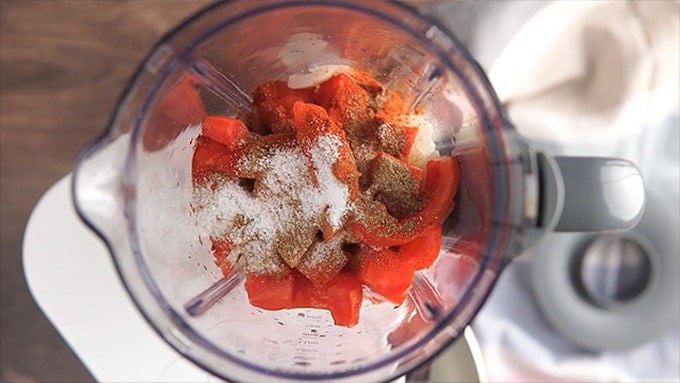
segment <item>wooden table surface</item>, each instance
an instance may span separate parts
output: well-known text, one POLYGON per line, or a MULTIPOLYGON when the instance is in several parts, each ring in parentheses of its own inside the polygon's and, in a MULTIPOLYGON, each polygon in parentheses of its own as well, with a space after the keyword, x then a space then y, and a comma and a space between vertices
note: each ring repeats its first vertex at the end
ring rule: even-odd
POLYGON ((92 381, 92 377, 74 355, 39 310, 27 289, 22 267, 21 253, 23 232, 30 212, 42 194, 55 182, 70 171, 77 153, 104 128, 120 94, 138 64, 162 35, 181 20, 205 5, 209 1, 141 1, 117 2, 95 1, 52 1, 0 0, 0 197, 1 285, 0 382, 69 382, 92 381))
MULTIPOLYGON (((207 0, 75 1, 53 0, 0 0, 0 271, 0 382, 73 382, 94 381, 92 377, 40 311, 27 288, 22 266, 22 237, 30 212, 42 194, 59 179, 69 173, 80 150, 103 130, 124 87, 140 62, 162 35, 185 18, 211 2, 207 0)), ((414 4, 433 4, 415 1, 414 4)))

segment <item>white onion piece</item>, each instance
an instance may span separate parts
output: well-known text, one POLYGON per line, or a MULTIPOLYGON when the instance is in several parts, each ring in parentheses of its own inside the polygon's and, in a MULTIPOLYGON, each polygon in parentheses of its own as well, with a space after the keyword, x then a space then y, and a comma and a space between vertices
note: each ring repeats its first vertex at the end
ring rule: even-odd
POLYGON ((338 73, 349 73, 353 70, 349 65, 341 64, 328 64, 326 65, 322 65, 311 67, 307 72, 290 75, 288 78, 288 87, 292 89, 300 89, 315 86, 329 79, 334 75, 338 73))
POLYGON ((298 33, 289 37, 287 42, 280 50, 278 55, 279 60, 288 68, 303 67, 312 63, 317 62, 320 58, 328 56, 337 56, 335 51, 329 47, 329 43, 324 40, 321 35, 309 33, 298 33))
POLYGON ((434 126, 427 118, 421 115, 407 115, 401 117, 401 121, 404 125, 419 128, 407 160, 412 165, 423 168, 428 160, 439 157, 435 144, 432 139, 434 131, 434 126))

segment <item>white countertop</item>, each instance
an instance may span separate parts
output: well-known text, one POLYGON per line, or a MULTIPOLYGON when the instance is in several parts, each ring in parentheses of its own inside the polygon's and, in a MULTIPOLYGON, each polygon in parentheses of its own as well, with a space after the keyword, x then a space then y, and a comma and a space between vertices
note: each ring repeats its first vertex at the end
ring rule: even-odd
MULTIPOLYGON (((128 295, 117 274, 111 257, 103 242, 83 224, 74 210, 70 196, 71 176, 67 175, 50 188, 42 197, 32 212, 26 228, 23 246, 24 273, 30 290, 40 308, 87 368, 99 382, 217 382, 221 380, 199 368, 184 358, 164 341, 143 318, 128 295)), ((437 359, 433 369, 433 377, 446 377, 446 381, 485 381, 481 358, 473 333, 468 327, 464 336, 437 359)))

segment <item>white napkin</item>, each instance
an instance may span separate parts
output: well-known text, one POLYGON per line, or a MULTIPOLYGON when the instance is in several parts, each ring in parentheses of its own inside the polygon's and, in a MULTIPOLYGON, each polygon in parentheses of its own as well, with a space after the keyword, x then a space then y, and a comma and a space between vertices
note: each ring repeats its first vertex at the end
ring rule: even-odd
MULTIPOLYGON (((680 2, 662 0, 630 2, 617 1, 549 2, 471 2, 438 4, 430 11, 448 25, 467 46, 486 71, 517 130, 541 148, 550 150, 553 154, 615 156, 628 159, 636 163, 644 175, 647 187, 663 197, 671 210, 680 211, 680 126, 678 121, 680 102, 680 2)), ((596 352, 579 349, 558 333, 547 322, 533 296, 530 273, 532 255, 528 253, 517 259, 505 270, 487 302, 474 321, 473 327, 479 339, 490 382, 543 382, 680 381, 680 326, 675 326, 663 336, 629 350, 596 352)))

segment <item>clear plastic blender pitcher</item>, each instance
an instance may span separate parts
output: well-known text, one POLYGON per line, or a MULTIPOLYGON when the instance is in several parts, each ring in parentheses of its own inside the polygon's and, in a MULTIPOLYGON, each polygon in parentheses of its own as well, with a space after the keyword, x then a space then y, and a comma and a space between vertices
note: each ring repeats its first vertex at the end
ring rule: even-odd
POLYGON ((149 323, 171 345, 193 362, 218 376, 231 381, 316 380, 341 381, 386 381, 403 375, 426 362, 456 339, 480 308, 503 267, 549 229, 587 230, 622 229, 635 225, 644 204, 643 183, 634 165, 615 159, 556 159, 535 151, 511 128, 484 74, 464 48, 445 29, 406 6, 391 2, 339 1, 238 1, 216 4, 200 12, 164 37, 142 63, 121 99, 107 130, 80 155, 73 176, 74 203, 80 216, 107 243, 125 287, 149 323), (434 124, 433 142, 441 154, 454 153, 460 160, 461 183, 452 213, 446 220, 440 256, 430 268, 417 273, 406 301, 401 306, 365 301, 356 327, 335 326, 328 312, 314 309, 262 310, 249 305, 241 272, 224 279, 211 254, 209 240, 192 214, 191 155, 204 115, 239 115, 249 108, 253 88, 275 78, 296 86, 345 67, 369 71, 388 88, 398 92, 411 108, 421 109, 434 124), (637 195, 635 203, 622 204, 614 198, 620 192, 637 195))

